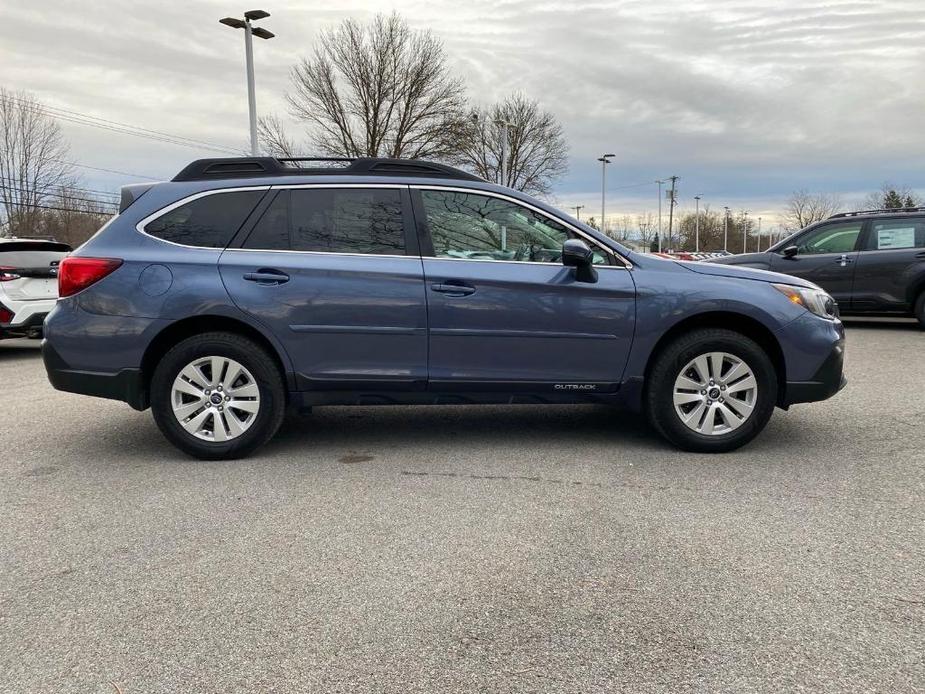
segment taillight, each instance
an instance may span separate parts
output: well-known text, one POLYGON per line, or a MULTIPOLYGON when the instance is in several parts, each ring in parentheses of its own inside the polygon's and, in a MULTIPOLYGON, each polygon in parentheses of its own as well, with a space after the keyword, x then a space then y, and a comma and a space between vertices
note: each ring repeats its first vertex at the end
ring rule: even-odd
POLYGON ((124 262, 120 259, 78 257, 66 257, 60 263, 58 273, 58 292, 59 298, 70 296, 85 289, 111 273, 119 267, 124 262))
POLYGON ((17 268, 9 267, 0 267, 0 282, 12 281, 13 280, 20 279, 20 275, 15 272, 17 268))
POLYGON ((11 311, 1 304, 0 305, 0 323, 10 323, 12 320, 14 315, 11 311))

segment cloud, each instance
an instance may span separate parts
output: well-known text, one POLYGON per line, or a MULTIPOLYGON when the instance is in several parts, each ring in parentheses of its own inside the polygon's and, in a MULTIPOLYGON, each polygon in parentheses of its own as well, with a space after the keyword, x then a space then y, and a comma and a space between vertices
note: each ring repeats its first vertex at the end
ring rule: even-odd
MULTIPOLYGON (((919 73, 925 61, 925 5, 915 0, 818 2, 737 0, 587 2, 497 1, 343 2, 332 11, 330 3, 284 0, 266 6, 273 16, 263 22, 278 38, 256 44, 259 110, 283 113, 289 66, 310 50, 316 33, 348 16, 366 18, 379 11, 399 10, 416 28, 429 28, 444 40, 453 68, 467 80, 472 100, 487 103, 517 90, 537 99, 562 120, 571 148, 571 170, 556 192, 560 199, 594 208, 599 198, 599 169, 595 159, 604 150, 618 154, 608 173, 615 213, 622 204, 629 212, 654 207, 655 190, 619 187, 679 174, 683 205, 699 192, 717 205, 741 203, 771 210, 795 188, 847 192, 874 189, 884 180, 925 188, 919 73)), ((6 8, 0 31, 4 86, 31 90, 46 103, 184 136, 245 147, 247 132, 242 36, 216 22, 228 12, 226 3, 171 0, 135 6, 111 1, 75 4, 64 0, 47 0, 6 8)), ((169 177, 190 159, 208 154, 65 123, 77 159, 96 165, 169 177)), ((94 182, 117 186, 117 176, 94 182)))

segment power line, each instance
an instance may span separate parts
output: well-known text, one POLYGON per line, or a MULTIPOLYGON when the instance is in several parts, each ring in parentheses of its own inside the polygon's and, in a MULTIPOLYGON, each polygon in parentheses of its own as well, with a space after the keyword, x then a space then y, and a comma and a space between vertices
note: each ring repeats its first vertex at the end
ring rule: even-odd
MULTIPOLYGON (((42 197, 53 197, 65 200, 71 200, 84 202, 116 208, 119 205, 113 201, 105 201, 97 199, 86 198, 59 193, 39 192, 39 191, 13 187, 0 183, 0 189, 4 190, 13 191, 20 195, 36 195, 42 197)), ((33 206, 31 203, 18 201, 9 204, 23 206, 33 206)))
MULTIPOLYGON (((111 216, 116 213, 113 212, 82 210, 74 208, 68 208, 55 206, 37 205, 28 205, 28 208, 70 212, 80 214, 88 214, 100 216, 111 216)), ((25 207, 27 205, 21 204, 18 206, 25 207)))
MULTIPOLYGON (((121 198, 120 194, 112 191, 105 191, 68 184, 55 186, 51 185, 45 185, 40 189, 36 188, 36 192, 52 194, 54 190, 63 190, 72 191, 78 193, 94 194, 98 196, 105 196, 111 198, 113 202, 118 202, 121 198)), ((21 182, 17 179, 11 176, 0 174, 0 183, 4 183, 9 185, 20 186, 21 182)))
POLYGON ((241 151, 233 147, 149 129, 126 123, 105 119, 76 111, 59 107, 48 106, 40 102, 10 95, 8 98, 21 105, 33 108, 50 117, 122 134, 126 134, 172 144, 202 149, 208 149, 227 154, 240 154, 241 151))
POLYGON ((59 159, 53 159, 56 161, 78 167, 115 174, 128 176, 145 179, 153 181, 160 181, 164 179, 162 178, 153 177, 106 168, 93 166, 59 159))

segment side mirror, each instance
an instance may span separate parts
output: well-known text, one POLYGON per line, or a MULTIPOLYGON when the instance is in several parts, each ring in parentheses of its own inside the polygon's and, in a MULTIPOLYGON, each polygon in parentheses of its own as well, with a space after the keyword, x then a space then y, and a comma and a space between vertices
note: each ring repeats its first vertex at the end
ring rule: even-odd
POLYGON ((798 246, 792 245, 783 249, 782 252, 783 256, 787 258, 792 258, 798 254, 798 246))
POLYGON ((568 239, 563 243, 561 259, 563 265, 567 267, 574 267, 576 270, 576 281, 592 283, 597 281, 598 277, 597 273, 593 266, 593 252, 587 244, 583 240, 577 239, 568 239))

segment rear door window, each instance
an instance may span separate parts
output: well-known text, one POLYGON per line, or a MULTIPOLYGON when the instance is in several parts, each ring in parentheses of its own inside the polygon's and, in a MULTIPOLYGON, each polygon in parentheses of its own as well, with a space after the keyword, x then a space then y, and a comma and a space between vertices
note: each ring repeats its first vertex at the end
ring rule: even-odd
POLYGON ((918 249, 925 248, 925 218, 910 218, 904 219, 872 221, 865 250, 889 250, 918 249))
POLYGON ((317 188, 287 190, 281 191, 262 217, 245 243, 245 247, 249 249, 382 255, 405 255, 405 243, 401 194, 399 189, 377 188, 317 188))
POLYGON ((175 208, 148 223, 143 229, 146 233, 162 240, 184 245, 208 248, 225 248, 265 193, 264 190, 215 193, 203 196, 175 208))

